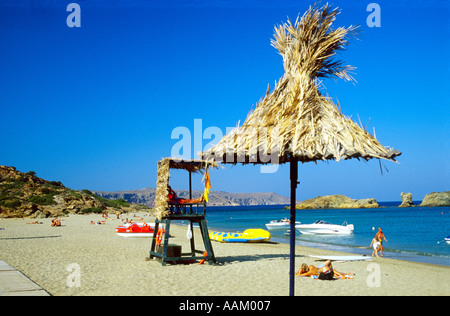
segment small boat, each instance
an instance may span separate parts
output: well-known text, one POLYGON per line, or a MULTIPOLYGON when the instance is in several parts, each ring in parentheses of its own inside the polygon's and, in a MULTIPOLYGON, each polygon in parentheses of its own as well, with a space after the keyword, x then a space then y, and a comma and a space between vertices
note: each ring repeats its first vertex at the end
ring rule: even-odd
MULTIPOLYGON (((286 217, 285 219, 279 220, 273 220, 266 224, 264 225, 270 230, 276 230, 289 229, 290 227, 290 219, 289 221, 286 217)), ((301 222, 296 221, 295 224, 297 225, 301 224, 301 222)))
POLYGON ((321 234, 344 235, 349 235, 353 233, 354 228, 354 224, 348 224, 345 222, 341 225, 337 225, 321 220, 319 220, 312 224, 305 224, 295 225, 296 229, 300 231, 303 234, 321 234))
POLYGON ((445 240, 447 244, 450 244, 450 235, 446 237, 445 240))
POLYGON ((116 229, 117 236, 118 235, 122 237, 153 237, 155 223, 128 223, 120 227, 119 225, 116 229))
POLYGON ((215 240, 215 241, 231 243, 236 242, 243 242, 241 243, 250 242, 264 242, 270 240, 271 236, 269 232, 262 229, 247 229, 243 233, 225 232, 211 232, 209 236, 211 240, 215 240))

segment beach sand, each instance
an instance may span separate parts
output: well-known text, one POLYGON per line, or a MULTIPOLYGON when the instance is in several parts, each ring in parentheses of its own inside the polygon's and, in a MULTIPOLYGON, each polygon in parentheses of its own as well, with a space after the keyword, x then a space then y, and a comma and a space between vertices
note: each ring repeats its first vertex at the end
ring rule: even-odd
MULTIPOLYGON (((90 225, 91 221, 101 220, 100 215, 73 215, 62 218, 62 227, 50 227, 51 219, 39 219, 43 224, 26 224, 36 219, 0 219, 0 258, 21 272, 53 296, 65 296, 117 295, 126 296, 138 295, 223 296, 287 296, 289 292, 289 245, 280 243, 234 244, 212 242, 218 263, 214 265, 196 263, 187 265, 168 265, 164 267, 156 260, 147 261, 152 238, 124 238, 116 235, 115 230, 122 222, 112 218, 103 225, 90 225)), ((450 267, 375 257, 372 261, 334 262, 332 267, 341 272, 355 272, 354 279, 326 281, 303 277, 295 277, 295 296, 341 295, 450 295, 450 267)), ((333 251, 296 246, 296 269, 304 262, 316 266, 321 263, 308 255, 331 255, 344 254, 333 251)), ((184 253, 190 250, 189 241, 186 237, 187 226, 171 225, 171 244, 181 245, 184 253)), ((199 231, 195 230, 196 248, 204 249, 199 231)), ((145 221, 152 222, 155 218, 145 217, 145 221)))

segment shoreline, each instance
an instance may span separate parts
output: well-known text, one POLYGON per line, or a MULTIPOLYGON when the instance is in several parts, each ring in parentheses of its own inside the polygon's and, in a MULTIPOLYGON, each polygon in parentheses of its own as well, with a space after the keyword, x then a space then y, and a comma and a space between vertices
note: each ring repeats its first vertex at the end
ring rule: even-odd
MULTIPOLYGON (((0 258, 21 272, 53 296, 93 296, 138 295, 165 296, 169 295, 190 296, 287 296, 289 292, 289 245, 277 242, 232 244, 211 242, 218 264, 162 265, 156 261, 146 261, 150 248, 151 238, 124 238, 116 235, 115 230, 122 222, 114 218, 106 221, 104 225, 89 225, 90 221, 102 220, 100 215, 73 215, 62 218, 62 227, 50 227, 51 218, 39 220, 44 224, 28 225, 33 219, 0 219, 0 252, 0 258), (74 286, 73 277, 79 271, 80 286, 74 286)), ((385 258, 374 258, 373 260, 346 262, 333 262, 334 268, 341 272, 355 271, 355 279, 348 280, 324 281, 301 277, 295 279, 296 296, 309 295, 450 295, 450 267, 385 258)), ((344 255, 348 253, 296 245, 296 270, 303 262, 317 266, 321 263, 309 255, 344 255)), ((171 242, 188 249, 190 241, 186 238, 186 225, 171 225, 171 242)), ((204 249, 198 229, 194 228, 196 249, 204 249)), ((153 217, 144 217, 145 221, 152 222, 153 217)), ((139 218, 144 215, 137 213, 139 218)))
MULTIPOLYGON (((413 262, 446 266, 450 267, 450 258, 441 256, 431 255, 421 255, 405 251, 393 252, 384 250, 384 258, 407 261, 413 262)), ((331 251, 336 251, 344 253, 371 256, 372 249, 368 247, 362 247, 346 245, 331 244, 303 241, 296 239, 296 246, 301 246, 311 248, 321 249, 331 251)), ((270 241, 278 242, 279 243, 289 245, 289 239, 278 237, 271 237, 270 241)), ((208 226, 209 231, 220 231, 239 232, 232 230, 223 228, 219 228, 212 226, 208 226)), ((178 226, 183 226, 186 224, 182 224, 178 226)))
MULTIPOLYGON (((450 266, 450 256, 448 253, 449 245, 442 245, 443 241, 437 242, 442 244, 436 247, 436 241, 428 240, 428 245, 423 243, 416 247, 412 245, 402 244, 401 243, 389 248, 390 244, 384 247, 384 255, 388 258, 410 261, 450 266)), ((363 235, 370 241, 373 236, 368 236, 367 229, 372 226, 364 227, 353 234, 354 239, 347 242, 342 237, 339 241, 335 242, 328 236, 322 237, 311 238, 297 236, 296 240, 296 244, 316 248, 328 249, 357 254, 371 255, 373 249, 361 239, 363 235)), ((418 206, 406 208, 391 205, 399 203, 390 201, 391 202, 379 202, 387 205, 376 208, 367 210, 368 214, 377 214, 376 211, 386 209, 393 212, 397 209, 409 217, 409 210, 415 209, 420 212, 423 208, 418 206)), ((207 224, 209 228, 219 231, 233 231, 240 232, 246 228, 244 225, 237 224, 233 226, 215 218, 215 220, 207 224)), ((281 233, 274 231, 271 238, 279 242, 289 244, 289 238, 287 238, 281 233)), ((265 216, 266 221, 260 221, 256 224, 247 228, 260 228, 268 230, 262 225, 270 220, 269 217, 265 216)), ((450 213, 450 207, 439 207, 439 212, 450 213)), ((327 209, 327 215, 334 216, 334 211, 339 211, 339 209, 327 209)), ((317 210, 308 210, 306 215, 312 223, 310 215, 317 210)), ((425 211, 435 212, 435 208, 426 207, 425 211)), ((272 211, 271 207, 267 206, 263 211, 272 211)), ((302 213, 297 212, 297 220, 302 217, 302 213)), ((284 217, 288 218, 289 214, 282 214, 278 217, 284 217)), ((344 209, 344 212, 353 211, 349 209, 344 209)), ((241 208, 244 215, 245 209, 241 208)), ((442 237, 440 236, 433 236, 436 238, 442 237)), ((208 214, 213 214, 214 210, 208 214)))

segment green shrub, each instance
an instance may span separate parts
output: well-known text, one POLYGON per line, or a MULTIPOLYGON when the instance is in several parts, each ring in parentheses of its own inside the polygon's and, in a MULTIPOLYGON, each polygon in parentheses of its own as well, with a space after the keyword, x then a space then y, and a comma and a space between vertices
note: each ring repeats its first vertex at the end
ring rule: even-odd
POLYGON ((58 188, 64 187, 64 185, 59 181, 50 181, 47 183, 51 186, 58 188))
POLYGON ((103 211, 103 209, 99 208, 92 207, 90 208, 86 208, 81 210, 80 212, 81 214, 96 213, 102 213, 103 211))
POLYGON ((97 195, 93 195, 94 198, 101 203, 102 203, 103 206, 117 208, 125 207, 129 207, 130 205, 130 203, 129 203, 123 199, 110 200, 97 195))
POLYGON ((4 205, 6 207, 14 209, 20 206, 21 204, 22 203, 18 200, 13 200, 9 202, 5 202, 4 205))
POLYGON ((14 208, 12 209, 19 207, 21 204, 21 202, 13 197, 3 196, 1 197, 0 198, 0 206, 8 207, 9 208, 14 208))
POLYGON ((40 205, 53 205, 57 204, 53 199, 53 194, 47 194, 43 195, 34 195, 29 197, 28 200, 29 202, 40 205))

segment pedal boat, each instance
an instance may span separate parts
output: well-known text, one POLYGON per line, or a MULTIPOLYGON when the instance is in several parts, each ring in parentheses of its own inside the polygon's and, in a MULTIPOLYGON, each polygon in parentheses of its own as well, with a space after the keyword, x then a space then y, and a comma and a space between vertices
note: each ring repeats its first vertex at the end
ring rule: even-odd
POLYGON ((155 223, 128 223, 120 227, 119 225, 116 229, 116 231, 117 235, 123 237, 153 237, 155 223))

